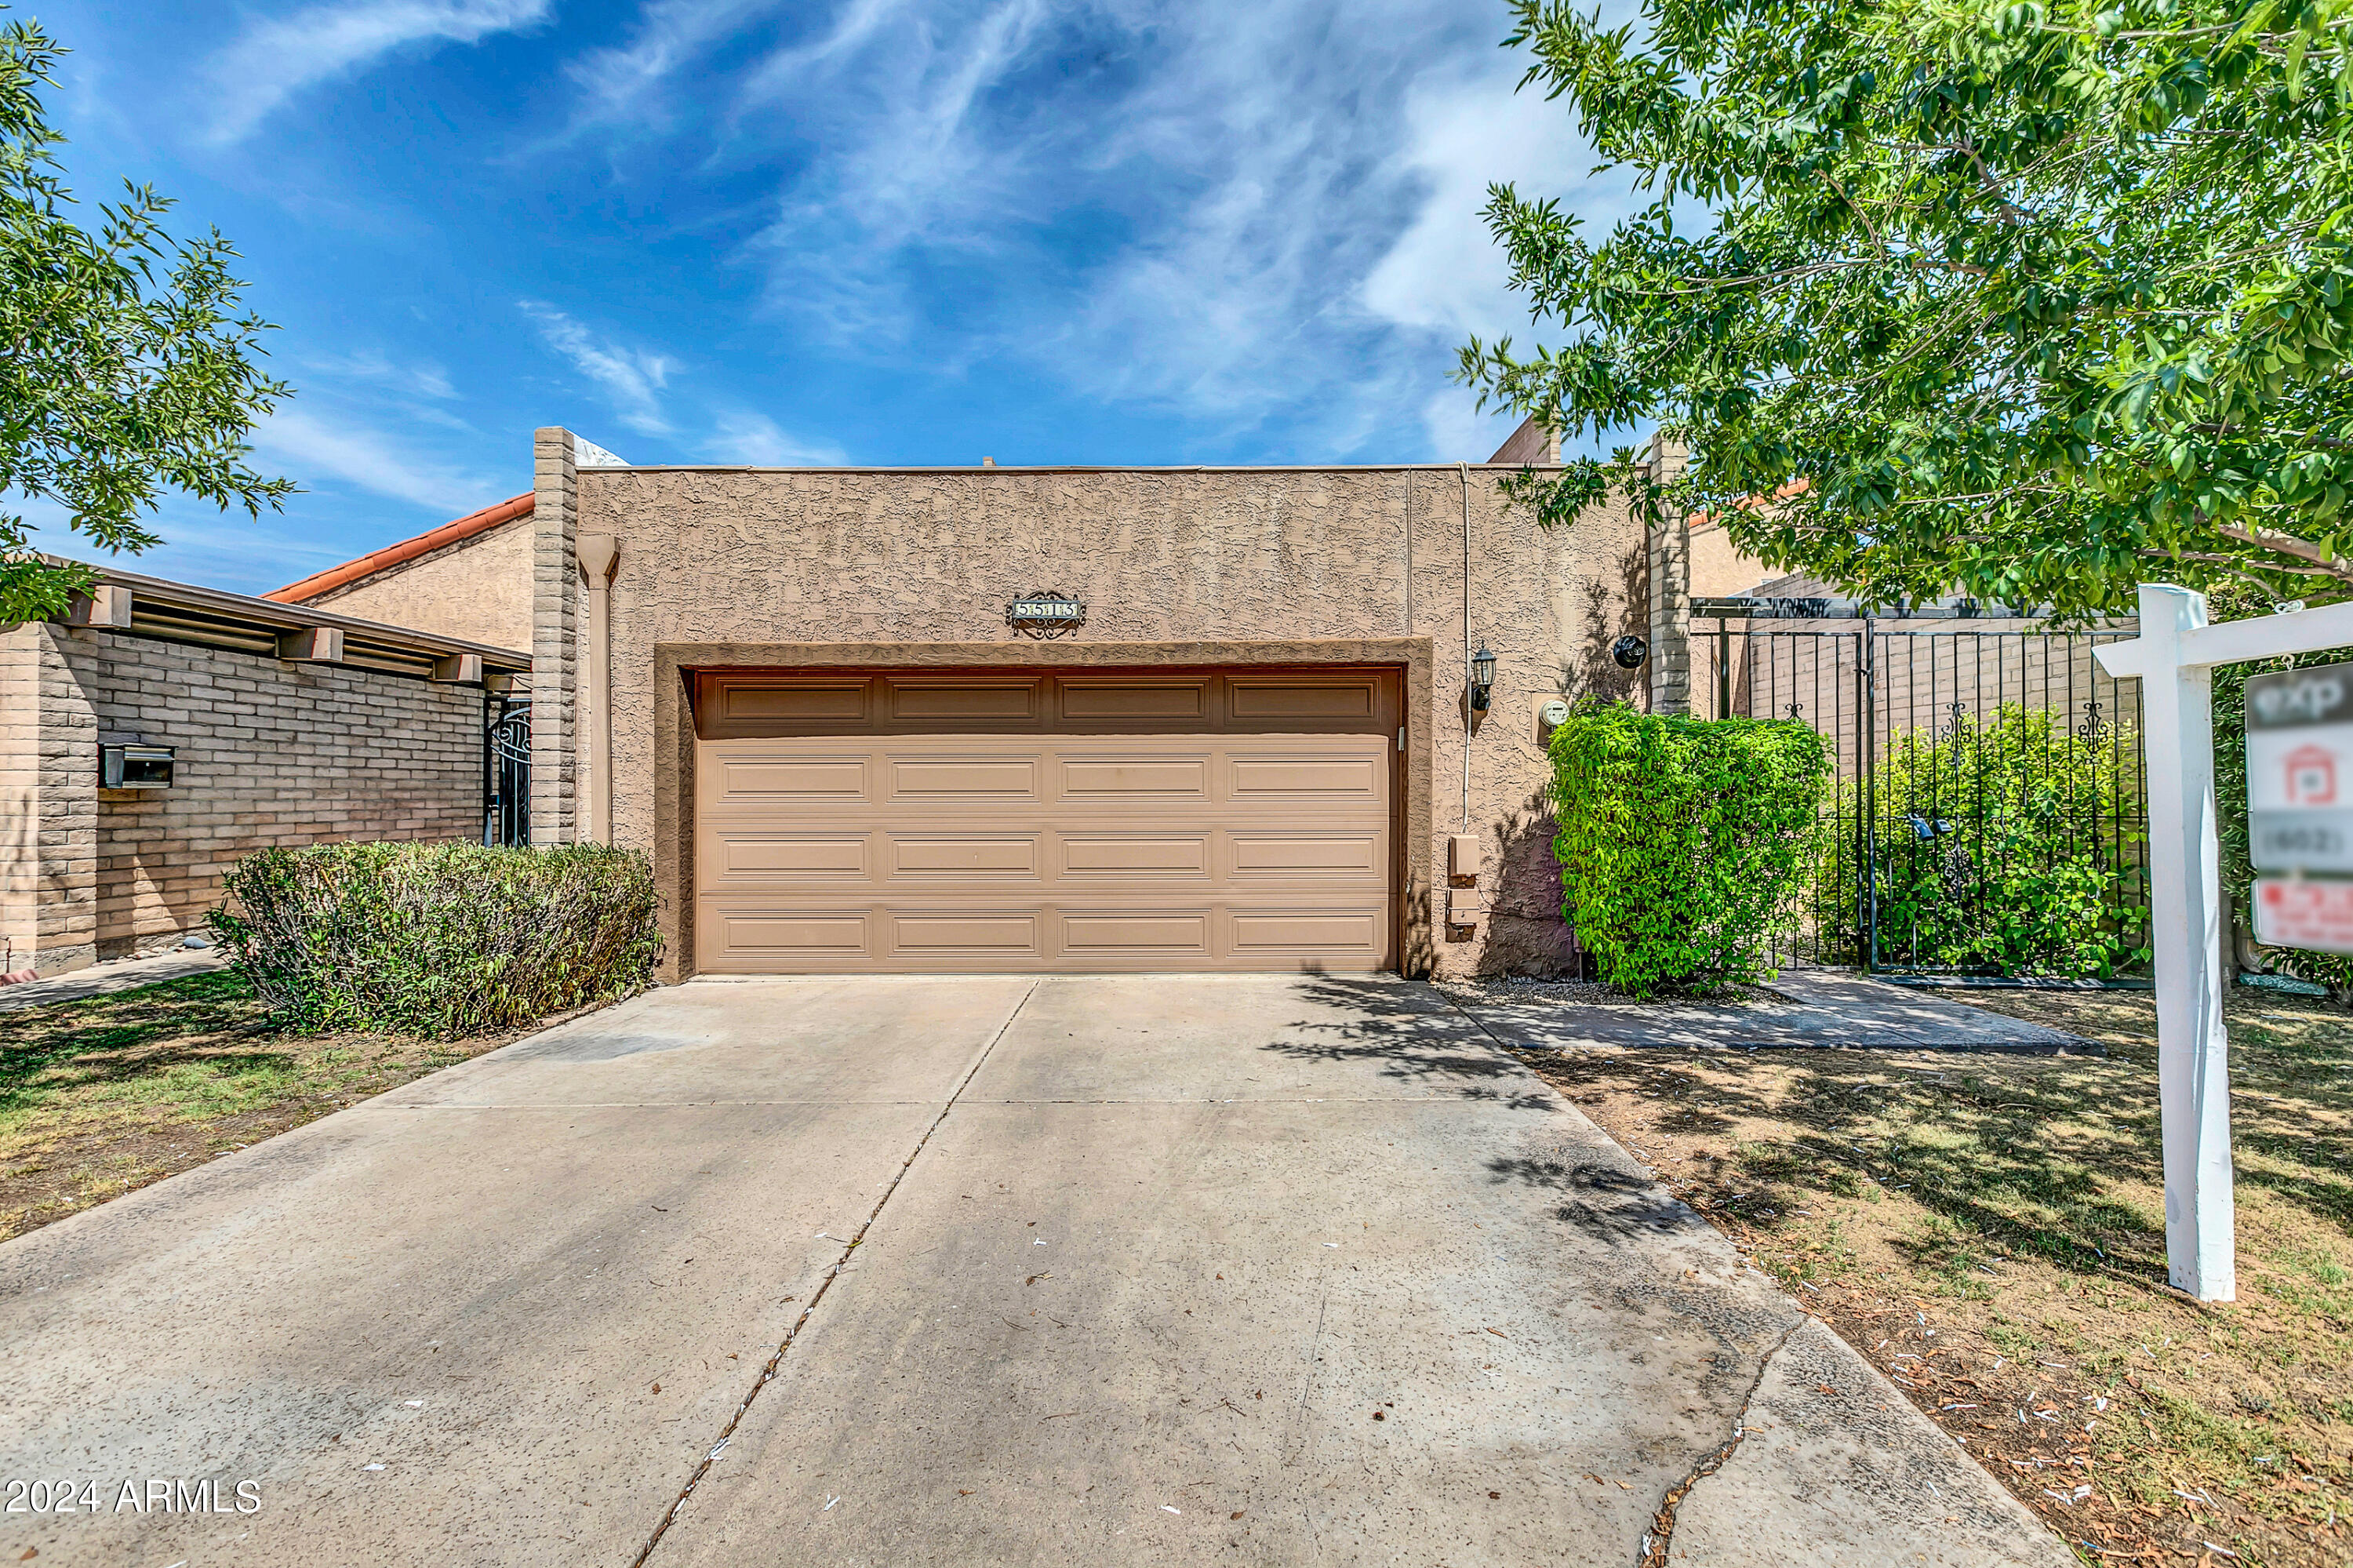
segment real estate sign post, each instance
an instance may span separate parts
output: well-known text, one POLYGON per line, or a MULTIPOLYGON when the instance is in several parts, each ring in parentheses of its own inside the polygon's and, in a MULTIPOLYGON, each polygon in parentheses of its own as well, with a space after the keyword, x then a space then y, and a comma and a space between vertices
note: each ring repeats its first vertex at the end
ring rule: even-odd
MULTIPOLYGON (((2230 978, 2221 958, 2227 911, 2220 892, 2210 681, 2215 666, 2353 645, 2353 601, 2210 626, 2203 595, 2167 584, 2139 588, 2140 637, 2094 650, 2103 667, 2112 677, 2140 679, 2149 801, 2152 938, 2159 1029, 2159 1066, 2168 1271, 2172 1285, 2202 1300, 2234 1299, 2235 1276, 2226 1039, 2221 1005, 2230 978)), ((2291 789, 2284 768, 2302 742, 2294 741, 2274 762, 2283 801, 2291 789)), ((2289 836, 2326 825, 2319 819, 2295 819, 2278 824, 2289 836)), ((2322 782, 2307 756, 2295 793, 2322 782)), ((2327 810, 2289 801, 2279 810, 2327 810)), ((2251 708, 2259 688, 2250 682, 2251 708)))

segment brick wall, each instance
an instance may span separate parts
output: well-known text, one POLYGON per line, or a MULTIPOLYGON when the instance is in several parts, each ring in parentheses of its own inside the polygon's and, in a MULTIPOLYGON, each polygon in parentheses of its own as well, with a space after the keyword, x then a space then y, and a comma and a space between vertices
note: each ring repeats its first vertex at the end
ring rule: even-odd
POLYGON ((103 631, 24 626, 0 641, 0 788, 13 821, 1 843, 8 936, 19 952, 37 927, 38 967, 46 973, 125 954, 201 923, 228 863, 257 847, 353 840, 474 840, 481 831, 483 697, 480 689, 103 631), (133 737, 176 749, 174 785, 166 791, 101 790, 96 785, 98 744, 133 737), (38 733, 22 721, 27 682, 42 683, 38 733), (27 832, 18 819, 38 821, 40 853, 6 846, 27 832), (28 739, 40 766, 26 767, 28 739))
POLYGON ((44 623, 24 623, 0 634, 0 969, 39 969, 44 972, 80 967, 96 958, 96 722, 87 695, 69 667, 65 652, 75 634, 44 623))

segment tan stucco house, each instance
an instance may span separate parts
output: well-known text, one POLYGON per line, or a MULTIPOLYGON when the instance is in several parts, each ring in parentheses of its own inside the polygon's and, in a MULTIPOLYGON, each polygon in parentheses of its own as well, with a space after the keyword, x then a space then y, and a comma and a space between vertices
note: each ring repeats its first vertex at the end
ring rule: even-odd
POLYGON ((1569 951, 1546 799, 1546 705, 1591 692, 1681 707, 1689 530, 1651 539, 1621 505, 1546 531, 1498 493, 1504 472, 1559 461, 1557 443, 1525 427, 1487 464, 1203 468, 999 467, 776 469, 631 464, 560 428, 536 433, 533 492, 269 596, 519 647, 526 616, 533 660, 532 832, 536 841, 606 840, 649 853, 664 895, 667 973, 1309 969, 1455 973, 1556 970, 1569 951), (1473 707, 1473 656, 1493 654, 1493 689, 1473 707), (1650 648, 1631 669, 1612 654, 1630 633, 1650 648))

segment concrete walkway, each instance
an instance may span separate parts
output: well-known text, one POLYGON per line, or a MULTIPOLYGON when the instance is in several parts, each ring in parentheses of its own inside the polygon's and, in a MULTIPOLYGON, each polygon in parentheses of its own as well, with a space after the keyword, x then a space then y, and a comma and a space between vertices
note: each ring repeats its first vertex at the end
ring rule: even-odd
POLYGON ((1375 1563, 1707 1564, 2064 1564, 2066 1552, 1975 1464, 1456 1007, 1428 987, 1387 980, 1137 978, 698 981, 582 1019, 0 1246, 0 1339, 11 1351, 0 1475, 94 1481, 97 1514, 0 1514, 0 1562, 37 1548, 41 1563, 1375 1563), (166 1477, 252 1512, 116 1507, 166 1477))
POLYGON ((0 987, 0 1013, 126 991, 224 968, 230 960, 227 954, 220 948, 178 950, 149 958, 112 960, 63 974, 0 987))
POLYGON ((1449 986, 1450 992, 1475 1011, 1497 1039, 1515 1048, 1557 1050, 1684 1048, 1755 1050, 1829 1048, 2040 1054, 2105 1054, 2104 1047, 2050 1027, 1972 1007, 1927 990, 1904 987, 1850 969, 1791 969, 1765 988, 1773 996, 1757 1000, 1656 1000, 1638 1001, 1592 987, 1492 981, 1449 986))

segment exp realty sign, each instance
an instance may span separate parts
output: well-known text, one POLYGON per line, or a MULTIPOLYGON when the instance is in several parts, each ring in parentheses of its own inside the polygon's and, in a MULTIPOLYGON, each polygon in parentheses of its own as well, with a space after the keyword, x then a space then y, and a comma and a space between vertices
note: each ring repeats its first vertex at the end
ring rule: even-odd
POLYGON ((2353 663, 2253 676, 2245 685, 2251 856, 2257 871, 2289 874, 2259 878, 2255 892, 2257 938, 2267 944, 2353 954, 2353 663))

